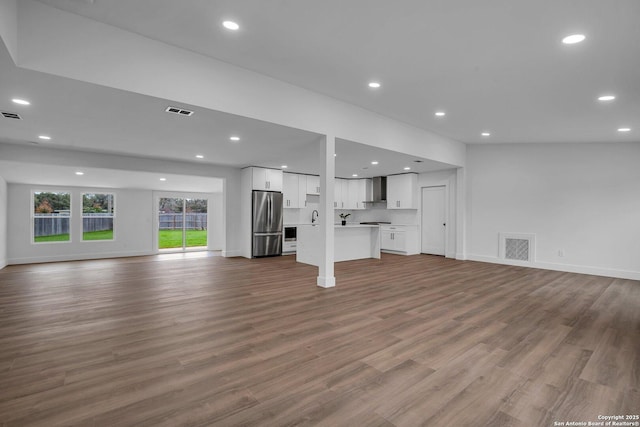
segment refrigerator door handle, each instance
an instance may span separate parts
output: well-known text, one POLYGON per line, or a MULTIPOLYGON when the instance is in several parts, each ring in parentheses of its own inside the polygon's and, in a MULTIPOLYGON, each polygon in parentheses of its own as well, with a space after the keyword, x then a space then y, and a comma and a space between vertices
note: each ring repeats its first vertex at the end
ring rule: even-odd
POLYGON ((272 233, 254 233, 254 236, 278 236, 282 235, 282 232, 276 232, 272 233))

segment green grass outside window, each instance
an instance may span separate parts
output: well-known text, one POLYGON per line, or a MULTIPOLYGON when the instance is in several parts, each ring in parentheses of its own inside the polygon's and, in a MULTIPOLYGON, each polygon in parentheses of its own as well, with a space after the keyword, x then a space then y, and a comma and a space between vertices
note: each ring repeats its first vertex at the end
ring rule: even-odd
MULTIPOLYGON (((182 230, 159 230, 159 249, 178 248, 182 248, 182 230)), ((207 246, 207 230, 186 230, 186 247, 203 247, 207 246)))

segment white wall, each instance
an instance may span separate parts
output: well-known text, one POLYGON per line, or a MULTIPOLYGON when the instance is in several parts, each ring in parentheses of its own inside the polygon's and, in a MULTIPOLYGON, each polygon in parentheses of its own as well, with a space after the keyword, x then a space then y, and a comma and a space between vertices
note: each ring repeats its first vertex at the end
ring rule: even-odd
POLYGON ((0 144, 0 158, 7 161, 19 162, 27 164, 39 164, 110 169, 115 173, 119 170, 146 172, 154 172, 166 174, 190 175, 195 181, 200 177, 216 177, 224 180, 224 189, 222 198, 223 220, 224 238, 222 250, 224 256, 239 256, 241 252, 241 225, 238 213, 240 209, 240 199, 241 169, 207 164, 198 164, 175 161, 140 158, 100 153, 93 153, 28 146, 23 146, 16 144, 0 144))
MULTIPOLYGON (((145 255, 157 254, 157 198, 162 197, 181 197, 186 194, 193 197, 205 198, 209 201, 208 234, 208 245, 210 250, 221 250, 224 246, 225 231, 223 224, 223 198, 221 193, 206 194, 192 193, 157 192, 147 190, 77 187, 70 187, 18 184, 8 184, 8 218, 9 229, 6 241, 8 248, 8 264, 16 264, 145 255), (67 191, 71 193, 72 212, 71 231, 71 242, 32 244, 31 197, 32 191, 67 191), (82 241, 81 206, 82 193, 115 193, 114 241, 82 241)), ((0 213, 2 210, 2 186, 0 181, 0 213)))
POLYGON ((502 263, 498 258, 498 232, 531 233, 536 235, 535 267, 629 278, 640 279, 640 166, 640 143, 603 143, 599 144, 530 144, 474 145, 468 147, 467 180, 467 250, 469 259, 502 263), (559 250, 564 250, 564 256, 559 256, 559 250))
POLYGON ((209 218, 209 250, 223 250, 225 241, 224 214, 224 202, 222 193, 216 193, 209 196, 209 204, 208 208, 209 218))
POLYGON ((152 191, 71 187, 55 187, 18 184, 8 184, 8 191, 8 262, 13 264, 125 256, 146 255, 154 253, 153 241, 152 191), (32 208, 31 191, 69 191, 71 195, 72 211, 71 232, 71 241, 59 243, 32 243, 32 223, 31 216, 32 208), (81 237, 82 233, 81 208, 81 196, 83 192, 107 192, 115 194, 114 241, 82 242, 81 237))
POLYGON ((7 240, 8 224, 7 220, 8 214, 8 187, 6 182, 0 175, 0 269, 4 268, 7 264, 7 240))

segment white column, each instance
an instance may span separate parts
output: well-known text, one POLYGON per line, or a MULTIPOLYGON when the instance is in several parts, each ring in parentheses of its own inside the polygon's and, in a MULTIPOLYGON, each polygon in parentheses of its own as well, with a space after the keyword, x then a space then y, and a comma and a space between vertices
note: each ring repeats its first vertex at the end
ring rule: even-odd
POLYGON ((325 140, 320 142, 319 152, 320 156, 320 195, 319 218, 320 236, 319 243, 321 247, 319 265, 319 274, 317 278, 317 285, 324 288, 335 287, 334 266, 334 206, 335 150, 335 137, 332 135, 326 135, 325 140))

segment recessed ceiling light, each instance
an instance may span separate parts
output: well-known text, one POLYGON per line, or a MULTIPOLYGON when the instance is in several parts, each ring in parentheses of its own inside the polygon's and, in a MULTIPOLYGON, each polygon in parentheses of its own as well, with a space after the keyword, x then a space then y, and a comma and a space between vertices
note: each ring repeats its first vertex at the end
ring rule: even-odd
POLYGON ((334 153, 334 157, 338 156, 336 155, 338 154, 334 153))
POLYGON ((484 137, 487 137, 491 135, 489 132, 483 132, 480 134, 484 137))
POLYGON ((166 181, 167 179, 163 177, 158 179, 161 181, 166 181))
POLYGON ((226 29, 234 31, 238 30, 241 27, 235 21, 228 21, 228 20, 223 22, 223 25, 226 29))
POLYGON ((37 138, 44 140, 51 140, 51 137, 49 136, 43 135, 39 135, 39 137, 37 138))
POLYGON ((203 159, 204 157, 203 155, 199 154, 195 156, 195 157, 199 159, 203 159))
POLYGON ((409 170, 412 168, 408 167, 404 167, 404 170, 409 170))
POLYGON ((615 99, 616 97, 613 95, 605 95, 598 97, 598 100, 601 101, 610 101, 615 99))
POLYGON ((84 172, 80 171, 76 171, 75 174, 79 176, 84 175, 84 172))
POLYGON ((565 44, 573 44, 581 42, 585 40, 585 35, 581 34, 572 34, 574 35, 570 35, 563 38, 562 41, 565 44))
POLYGON ((371 164, 373 165, 377 165, 380 163, 377 161, 372 161, 371 164))
POLYGON ((286 165, 282 165, 281 168, 284 169, 288 168, 288 166, 286 165))
POLYGON ((627 132, 631 131, 631 128, 625 127, 621 127, 623 128, 618 128, 618 132, 627 132))
POLYGON ((352 174, 352 177, 358 177, 358 174, 352 174))
POLYGON ((20 105, 30 105, 30 102, 26 100, 17 98, 13 98, 12 101, 13 102, 20 105))
POLYGON ((378 82, 373 81, 368 83, 369 88, 373 88, 376 89, 381 87, 381 84, 378 82))
POLYGON ((237 136, 231 136, 229 139, 232 141, 238 141, 241 139, 237 136))
POLYGON ((447 114, 443 111, 437 111, 436 113, 435 111, 435 116, 440 117, 442 117, 446 115, 447 114))

